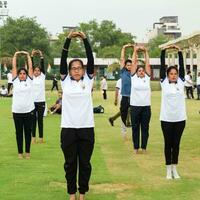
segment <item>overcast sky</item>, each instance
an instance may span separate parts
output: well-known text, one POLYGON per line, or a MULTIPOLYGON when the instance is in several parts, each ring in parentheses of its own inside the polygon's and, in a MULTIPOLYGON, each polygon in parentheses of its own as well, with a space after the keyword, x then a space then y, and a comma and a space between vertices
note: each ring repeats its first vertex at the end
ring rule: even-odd
POLYGON ((114 21, 123 31, 130 32, 134 35, 136 35, 140 42, 144 39, 148 29, 152 28, 153 23, 158 21, 162 16, 175 15, 179 16, 179 24, 184 35, 186 35, 200 29, 200 0, 55 0, 8 0, 9 15, 13 17, 25 16, 32 17, 37 16, 37 21, 51 33, 54 34, 58 33, 62 31, 62 26, 77 26, 81 22, 88 22, 89 20, 96 19, 100 21, 105 19, 114 21))

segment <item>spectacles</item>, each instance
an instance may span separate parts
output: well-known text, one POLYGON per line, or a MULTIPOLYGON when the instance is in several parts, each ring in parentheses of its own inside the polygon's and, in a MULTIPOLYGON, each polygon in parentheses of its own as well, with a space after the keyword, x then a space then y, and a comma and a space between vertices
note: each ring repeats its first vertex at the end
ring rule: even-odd
POLYGON ((80 67, 72 67, 71 70, 74 71, 80 71, 84 68, 80 67))

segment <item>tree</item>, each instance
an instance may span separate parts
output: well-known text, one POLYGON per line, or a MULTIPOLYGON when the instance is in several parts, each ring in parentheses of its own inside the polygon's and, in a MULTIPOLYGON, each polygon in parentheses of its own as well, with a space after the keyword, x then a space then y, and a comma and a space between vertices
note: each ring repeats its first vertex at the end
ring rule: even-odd
POLYGON ((114 21, 104 20, 98 24, 96 20, 92 20, 87 23, 80 23, 80 30, 84 32, 89 36, 90 40, 92 46, 94 51, 96 52, 98 57, 120 57, 120 52, 123 45, 129 43, 134 43, 135 36, 133 36, 129 33, 125 33, 120 29, 115 26, 117 25, 112 22, 114 21))
POLYGON ((159 58, 160 56, 160 50, 159 45, 160 45, 169 41, 170 39, 170 38, 162 34, 159 34, 158 36, 150 40, 148 44, 149 54, 150 57, 155 58, 159 58))
POLYGON ((0 28, 1 42, 1 47, 0 52, 2 56, 7 55, 8 55, 12 56, 16 50, 25 50, 30 52, 33 49, 39 49, 44 52, 48 57, 50 53, 49 37, 48 33, 45 28, 41 27, 41 25, 36 22, 36 18, 32 18, 22 17, 15 19, 8 17, 4 25, 0 28))

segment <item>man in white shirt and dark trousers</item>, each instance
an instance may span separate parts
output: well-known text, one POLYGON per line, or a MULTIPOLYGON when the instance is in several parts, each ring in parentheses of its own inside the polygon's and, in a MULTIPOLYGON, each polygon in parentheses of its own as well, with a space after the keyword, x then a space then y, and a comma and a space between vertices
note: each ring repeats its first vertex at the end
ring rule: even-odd
POLYGON ((176 168, 177 164, 178 164, 179 148, 182 134, 184 130, 186 122, 186 110, 185 106, 184 83, 184 76, 185 70, 184 72, 183 56, 180 48, 174 45, 172 45, 162 50, 161 55, 161 66, 160 73, 161 83, 162 95, 160 116, 161 126, 164 138, 165 145, 164 150, 165 154, 165 158, 167 169, 167 174, 166 178, 169 179, 175 178, 176 179, 180 178, 176 168), (178 50, 179 64, 179 69, 175 66, 171 66, 168 68, 166 68, 165 63, 165 55, 166 49, 170 49, 168 48, 178 50))
POLYGON ((185 82, 186 94, 188 99, 192 99, 190 98, 194 99, 193 90, 193 83, 192 78, 191 71, 188 71, 186 76, 185 77, 185 82))
POLYGON ((62 126, 61 135, 61 147, 65 158, 65 162, 64 167, 66 174, 67 186, 67 190, 70 195, 70 200, 76 200, 77 184, 77 174, 79 171, 78 180, 79 200, 84 200, 85 193, 89 190, 89 181, 91 173, 91 166, 90 161, 92 154, 94 146, 94 119, 92 97, 93 80, 94 70, 94 60, 92 50, 86 37, 83 32, 70 32, 65 42, 62 52, 61 62, 60 66, 61 82, 63 92, 62 105, 61 128, 62 126), (70 43, 72 38, 76 38, 80 37, 83 41, 86 50, 87 60, 88 60, 87 65, 85 70, 83 63, 80 59, 75 59, 69 62, 69 75, 68 72, 67 59, 69 48, 70 43))
POLYGON ((107 98, 107 91, 108 87, 106 79, 106 76, 103 76, 101 82, 101 88, 103 95, 103 99, 106 100, 107 98))

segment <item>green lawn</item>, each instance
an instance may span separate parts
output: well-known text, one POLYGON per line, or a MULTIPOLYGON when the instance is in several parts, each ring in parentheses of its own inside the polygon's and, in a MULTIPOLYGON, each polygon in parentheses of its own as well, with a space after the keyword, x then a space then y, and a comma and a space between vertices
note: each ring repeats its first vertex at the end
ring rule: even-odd
MULTIPOLYGON (((114 127, 110 127, 107 118, 115 113, 119 110, 113 105, 114 97, 114 92, 108 92, 108 101, 102 101, 101 92, 94 92, 94 105, 103 105, 105 109, 105 114, 101 114, 95 115, 96 126, 95 131, 96 136, 95 147, 92 159, 93 170, 90 185, 90 191, 87 195, 87 200, 171 200, 196 200, 200 198, 200 118, 198 111, 200 108, 200 101, 192 100, 187 100, 188 119, 186 128, 182 139, 180 155, 180 164, 178 167, 182 179, 170 181, 165 179, 165 169, 163 151, 163 137, 161 132, 159 119, 160 101, 160 92, 156 91, 152 93, 152 115, 150 127, 150 135, 147 155, 142 154, 134 155, 131 139, 131 129, 128 130, 129 141, 123 142, 120 132, 120 120, 117 120, 114 127)), ((0 200, 65 200, 67 199, 63 165, 64 159, 60 147, 60 116, 56 115, 52 116, 47 116, 44 120, 45 128, 45 144, 36 144, 31 146, 31 160, 18 160, 17 155, 17 150, 15 138, 14 126, 11 113, 11 98, 0 98, 0 179, 0 200)), ((56 98, 56 92, 51 93, 47 91, 47 100, 49 106, 56 98)))

